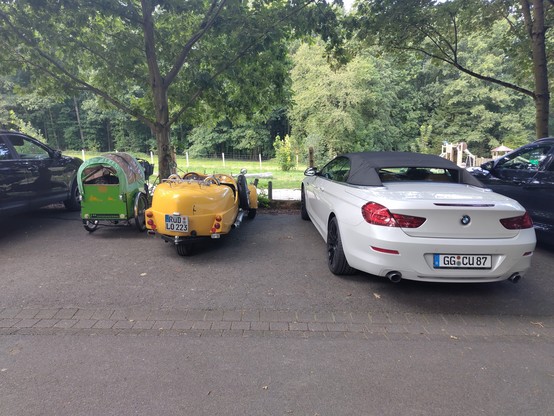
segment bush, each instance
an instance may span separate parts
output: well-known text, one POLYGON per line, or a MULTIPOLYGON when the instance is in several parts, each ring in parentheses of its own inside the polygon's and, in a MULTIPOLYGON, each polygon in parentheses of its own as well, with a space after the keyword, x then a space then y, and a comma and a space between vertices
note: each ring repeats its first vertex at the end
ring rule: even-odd
POLYGON ((291 139, 289 135, 286 135, 283 141, 279 136, 277 136, 274 143, 274 147, 276 151, 276 157, 279 167, 284 171, 289 171, 295 167, 294 154, 292 148, 291 139))

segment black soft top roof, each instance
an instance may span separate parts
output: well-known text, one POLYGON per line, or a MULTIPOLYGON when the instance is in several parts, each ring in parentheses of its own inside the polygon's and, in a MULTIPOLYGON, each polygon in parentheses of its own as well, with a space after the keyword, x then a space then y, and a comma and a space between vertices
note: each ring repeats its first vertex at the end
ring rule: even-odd
POLYGON ((411 152, 359 152, 344 154, 338 157, 345 157, 349 159, 351 168, 346 182, 353 185, 372 186, 381 186, 382 184, 378 173, 380 168, 440 168, 458 171, 459 182, 466 184, 481 187, 485 187, 482 183, 468 172, 450 161, 437 155, 423 154, 411 152))

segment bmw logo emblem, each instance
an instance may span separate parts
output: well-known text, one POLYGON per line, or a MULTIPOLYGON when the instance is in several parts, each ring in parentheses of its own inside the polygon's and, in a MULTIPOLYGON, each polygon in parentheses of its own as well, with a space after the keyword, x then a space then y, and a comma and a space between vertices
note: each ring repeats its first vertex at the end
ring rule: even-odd
POLYGON ((462 225, 467 225, 471 222, 471 218, 467 215, 464 215, 461 219, 461 221, 460 219, 462 225))

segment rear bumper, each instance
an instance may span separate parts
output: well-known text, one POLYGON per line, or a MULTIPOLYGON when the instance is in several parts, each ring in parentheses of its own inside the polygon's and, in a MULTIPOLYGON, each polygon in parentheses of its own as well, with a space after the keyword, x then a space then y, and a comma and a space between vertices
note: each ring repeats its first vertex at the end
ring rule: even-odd
POLYGON ((444 239, 408 237, 401 229, 368 225, 341 229, 341 233, 346 256, 349 264, 356 269, 379 276, 385 276, 391 272, 400 272, 403 279, 433 282, 454 282, 459 283, 492 282, 506 280, 516 273, 523 277, 531 265, 531 259, 536 243, 535 233, 533 229, 521 230, 516 237, 505 239, 444 239), (489 269, 436 269, 433 265, 433 254, 458 254, 491 255, 493 266, 489 269), (374 249, 395 250, 399 254, 386 254, 374 249))
MULTIPOLYGON (((186 244, 191 244, 199 240, 205 240, 210 238, 210 236, 174 236, 162 234, 157 233, 149 229, 149 234, 154 235, 158 234, 164 241, 175 245, 186 244)), ((217 237, 211 236, 211 238, 218 238, 222 235, 218 234, 214 234, 217 237)))
POLYGON ((187 240, 202 237, 211 237, 215 234, 226 234, 230 232, 236 218, 232 211, 221 214, 209 213, 210 214, 188 216, 188 227, 189 231, 185 232, 167 230, 165 227, 165 212, 159 212, 149 208, 146 212, 146 225, 147 229, 155 231, 161 235, 166 237, 171 240, 178 239, 187 240), (214 226, 217 221, 219 226, 216 230, 214 226), (216 221, 217 216, 222 220, 216 221), (150 219, 154 224, 148 223, 150 219))

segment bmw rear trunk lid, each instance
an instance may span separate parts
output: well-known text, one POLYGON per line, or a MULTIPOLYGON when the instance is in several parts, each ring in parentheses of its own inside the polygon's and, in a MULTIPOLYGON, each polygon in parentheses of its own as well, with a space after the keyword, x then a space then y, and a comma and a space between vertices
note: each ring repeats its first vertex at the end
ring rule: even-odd
POLYGON ((374 188, 368 197, 388 208, 391 213, 427 218, 425 222, 417 228, 402 228, 408 236, 428 238, 479 239, 512 238, 518 235, 519 229, 506 229, 499 220, 523 215, 526 211, 516 201, 483 188, 459 184, 419 183, 390 183, 381 188, 374 188))

